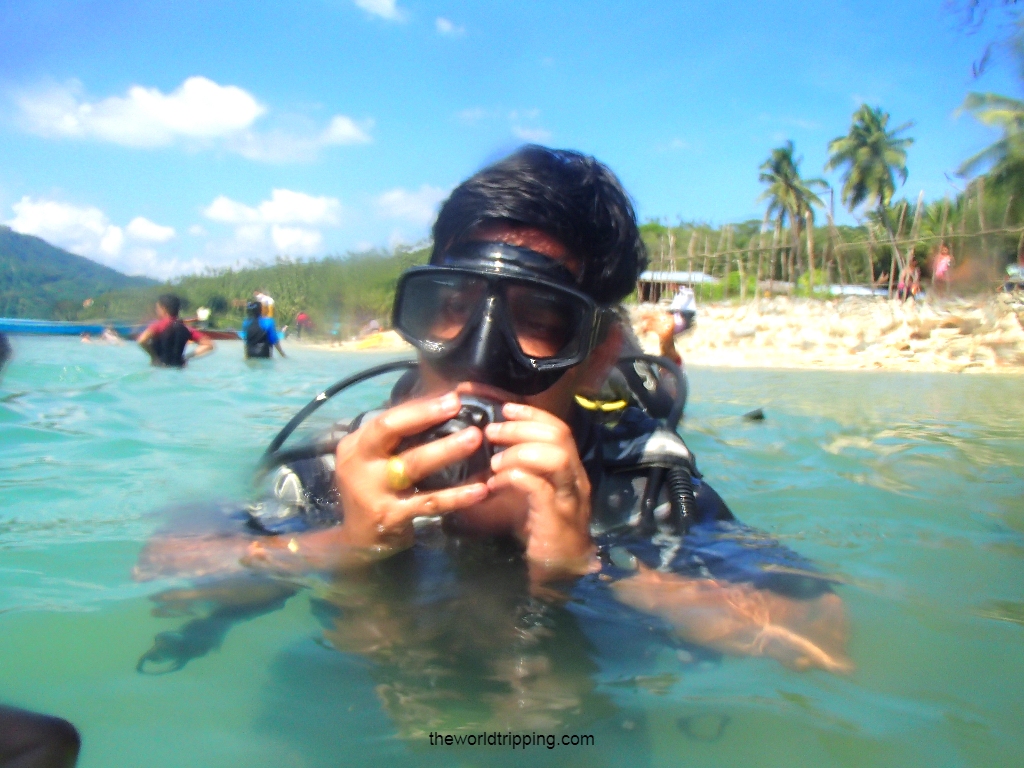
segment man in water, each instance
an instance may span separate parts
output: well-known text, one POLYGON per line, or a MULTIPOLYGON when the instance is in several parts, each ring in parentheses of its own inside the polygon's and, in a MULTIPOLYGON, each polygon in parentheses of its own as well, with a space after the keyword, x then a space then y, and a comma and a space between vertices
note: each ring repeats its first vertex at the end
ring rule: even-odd
POLYGON ((252 301, 247 304, 247 319, 243 322, 242 333, 246 358, 271 358, 274 347, 282 358, 286 356, 280 344, 280 338, 276 329, 274 319, 270 317, 262 316, 262 305, 257 301, 252 301))
POLYGON ((796 668, 848 669, 842 600, 799 557, 738 524, 715 491, 703 482, 683 441, 635 408, 627 410, 611 430, 577 405, 575 394, 596 391, 617 359, 623 335, 616 304, 630 294, 647 259, 631 203, 612 171, 589 156, 530 146, 481 171, 456 188, 438 213, 430 266, 411 269, 398 283, 393 326, 420 353, 416 379, 386 410, 366 418, 338 444, 332 470, 335 518, 325 527, 293 535, 263 537, 249 546, 249 562, 277 567, 353 568, 417 546, 417 518, 438 517, 444 535, 466 539, 502 537, 515 542, 535 588, 601 573, 622 603, 667 620, 682 638, 723 652, 770 656, 796 668), (432 442, 410 446, 410 439, 455 416, 466 395, 499 402, 503 419, 482 429, 470 427, 432 442), (485 440, 497 449, 488 468, 456 487, 415 490, 429 475, 473 455, 485 440))
POLYGON ((617 304, 630 293, 647 260, 632 205, 614 174, 591 156, 530 146, 475 174, 455 189, 438 214, 430 265, 408 270, 398 282, 392 324, 419 352, 415 375, 400 382, 384 410, 367 414, 345 430, 333 456, 291 462, 273 478, 274 494, 242 511, 227 510, 215 532, 171 533, 146 545, 135 576, 147 579, 182 571, 246 580, 214 599, 207 588, 155 597, 159 604, 193 599, 207 611, 176 632, 163 633, 139 662, 140 671, 176 669, 220 643, 231 622, 276 609, 299 587, 284 579, 270 589, 266 574, 319 570, 342 574, 316 609, 332 647, 373 658, 378 693, 405 733, 415 734, 450 702, 474 698, 472 707, 491 708, 478 722, 563 722, 577 711, 590 718, 606 703, 596 702, 588 637, 606 636, 622 655, 670 628, 673 641, 708 652, 769 656, 795 669, 847 670, 845 609, 828 581, 801 557, 738 522, 697 470, 692 456, 676 432, 633 406, 609 418, 578 406, 575 395, 596 392, 617 361, 624 333, 617 304), (453 418, 470 398, 494 403, 499 419, 424 443, 422 433, 453 418), (429 477, 476 454, 485 441, 498 452, 455 487, 438 487, 429 477), (601 626, 586 635, 579 625, 591 620, 601 626), (579 613, 559 607, 585 604, 579 613))
POLYGON ((153 366, 182 367, 186 365, 187 361, 214 352, 214 344, 207 336, 185 325, 179 318, 181 302, 178 296, 171 294, 164 294, 157 299, 156 308, 157 319, 146 328, 137 338, 137 343, 150 355, 153 366), (185 349, 189 342, 195 343, 198 347, 186 356, 185 349))

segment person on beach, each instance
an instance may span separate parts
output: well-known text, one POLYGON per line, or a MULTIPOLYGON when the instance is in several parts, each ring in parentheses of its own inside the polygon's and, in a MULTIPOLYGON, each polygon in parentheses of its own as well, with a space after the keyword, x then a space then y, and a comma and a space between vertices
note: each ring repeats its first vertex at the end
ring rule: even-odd
POLYGON ((244 343, 244 353, 246 358, 262 358, 267 359, 272 357, 272 351, 275 347, 280 357, 286 357, 280 343, 280 337, 276 329, 274 319, 262 315, 262 305, 256 301, 247 303, 247 316, 243 323, 241 335, 244 343))
POLYGON ((657 336, 659 343, 659 355, 668 359, 681 368, 683 367, 683 360, 676 346, 676 338, 692 328, 696 317, 696 300, 692 289, 681 285, 665 313, 660 312, 648 314, 639 321, 638 329, 642 334, 653 333, 657 336))
POLYGON ((943 243, 935 260, 932 277, 932 287, 935 288, 938 283, 944 283, 944 288, 942 293, 949 296, 951 283, 951 270, 955 263, 952 255, 947 245, 943 243))
POLYGON ((311 323, 309 316, 305 311, 300 311, 296 316, 295 320, 297 337, 300 341, 304 330, 307 330, 311 323))
POLYGON ((262 316, 269 318, 273 318, 275 309, 275 300, 267 293, 265 289, 258 289, 253 292, 253 298, 262 306, 262 316))
POLYGON ((901 272, 897 288, 897 297, 901 302, 905 302, 907 298, 915 298, 919 292, 920 288, 920 271, 913 253, 910 253, 908 263, 901 272))
POLYGON ((690 286, 679 286, 677 292, 669 306, 668 310, 673 319, 673 335, 678 336, 692 329, 696 321, 697 308, 695 294, 690 286))
POLYGON ((153 365, 167 367, 184 367, 189 360, 206 355, 214 351, 215 345, 206 335, 187 326, 179 317, 181 302, 180 298, 173 294, 164 294, 158 298, 155 306, 157 317, 137 338, 137 343, 149 354, 153 365), (193 352, 185 353, 186 347, 190 342, 197 345, 193 352))
MULTIPOLYGON (((610 422, 579 406, 574 395, 599 388, 618 358, 624 332, 618 303, 631 293, 647 259, 632 204, 613 172, 593 158, 571 151, 528 146, 480 171, 454 189, 436 218, 430 265, 408 269, 397 285, 393 327, 418 350, 418 368, 398 385, 385 409, 362 416, 345 429, 333 455, 287 463, 272 479, 274 494, 226 519, 244 521, 236 535, 170 533, 147 544, 135 575, 148 579, 185 569, 238 574, 240 560, 251 573, 285 573, 315 570, 344 574, 346 601, 363 588, 396 603, 388 610, 361 596, 352 607, 322 613, 335 633, 396 651, 426 640, 407 624, 446 614, 437 570, 471 563, 502 571, 501 583, 522 584, 532 611, 550 611, 567 598, 563 590, 591 590, 672 628, 675 638, 721 653, 769 656, 795 669, 848 670, 845 610, 828 580, 803 558, 740 523, 696 468, 694 457, 678 434, 634 406, 623 409, 610 422), (460 414, 464 398, 493 402, 498 418, 483 429, 473 426, 419 445, 414 438, 460 414), (497 450, 489 462, 452 488, 426 484, 436 472, 476 455, 485 440, 497 450), (371 584, 387 574, 405 587, 380 593, 371 584), (367 626, 346 624, 362 614, 367 626)), ((165 662, 174 652, 202 653, 223 636, 228 615, 252 616, 252 600, 241 611, 216 613, 216 631, 197 634, 194 652, 183 630, 158 642, 139 664, 165 662)), ((268 611, 280 606, 283 593, 269 589, 268 611)))

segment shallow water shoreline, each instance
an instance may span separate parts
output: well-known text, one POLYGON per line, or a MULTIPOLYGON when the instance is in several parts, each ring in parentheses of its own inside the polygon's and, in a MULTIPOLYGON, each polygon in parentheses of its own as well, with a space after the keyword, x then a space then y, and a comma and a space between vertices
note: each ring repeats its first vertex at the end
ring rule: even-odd
MULTIPOLYGON (((787 369, 870 370, 972 373, 1024 374, 1024 303, 1006 295, 984 300, 909 301, 904 303, 882 299, 853 297, 826 302, 784 297, 761 299, 742 304, 714 303, 701 304, 695 329, 677 339, 677 348, 686 363, 699 366, 787 369)), ((412 348, 391 330, 343 342, 302 341, 304 345, 342 352, 412 352, 412 348)), ((652 333, 643 333, 644 319, 665 309, 661 305, 643 304, 629 307, 632 322, 646 352, 658 353, 658 338, 652 333)))

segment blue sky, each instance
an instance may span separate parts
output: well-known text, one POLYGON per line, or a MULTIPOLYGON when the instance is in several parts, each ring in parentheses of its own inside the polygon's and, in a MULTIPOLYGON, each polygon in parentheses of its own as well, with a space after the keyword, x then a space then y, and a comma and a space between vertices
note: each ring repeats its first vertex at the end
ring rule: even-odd
POLYGON ((807 176, 823 175, 827 142, 848 130, 851 112, 863 101, 891 112, 893 124, 914 120, 906 195, 936 198, 955 191, 949 179, 962 160, 996 138, 989 130, 954 112, 969 89, 1018 94, 1018 83, 1007 61, 974 82, 970 72, 989 31, 966 35, 942 0, 648 2, 297 0, 288 3, 5 0, 0 13, 0 221, 125 271, 163 277, 283 255, 309 257, 424 240, 438 203, 459 180, 527 140, 593 153, 619 174, 644 218, 732 221, 761 216, 757 170, 774 146, 792 138, 807 176))

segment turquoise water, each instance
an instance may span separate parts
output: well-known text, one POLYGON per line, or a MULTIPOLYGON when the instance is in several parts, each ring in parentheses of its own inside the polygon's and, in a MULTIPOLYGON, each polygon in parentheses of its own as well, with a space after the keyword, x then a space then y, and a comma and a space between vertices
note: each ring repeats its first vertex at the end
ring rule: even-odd
MULTIPOLYGON (((852 626, 851 653, 857 669, 849 676, 792 672, 767 659, 727 658, 693 662, 655 644, 636 658, 591 643, 558 624, 551 646, 568 671, 555 670, 543 704, 579 733, 594 733, 596 746, 585 748, 431 748, 401 737, 396 715, 403 671, 387 670, 387 655, 342 653, 337 631, 325 630, 324 606, 352 599, 346 584, 304 582, 282 608, 239 620, 214 649, 171 674, 153 676, 136 673, 136 662, 158 634, 181 626, 188 617, 153 614, 155 594, 188 582, 134 582, 130 574, 144 542, 162 522, 161 509, 245 498, 254 459, 287 418, 326 384, 382 358, 291 348, 291 358, 250 368, 229 343, 183 372, 150 369, 138 349, 20 337, 0 390, 0 701, 67 716, 84 734, 81 766, 329 766, 380 762, 404 764, 770 765, 1004 765, 1024 763, 1024 392, 1020 379, 973 376, 694 369, 685 433, 703 472, 742 520, 773 533, 840 579, 852 626), (738 417, 755 406, 766 408, 765 423, 745 422, 738 417)), ((378 393, 364 389, 351 407, 369 404, 378 393)), ((462 704, 441 705, 450 724, 462 704)))

